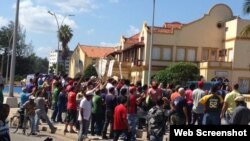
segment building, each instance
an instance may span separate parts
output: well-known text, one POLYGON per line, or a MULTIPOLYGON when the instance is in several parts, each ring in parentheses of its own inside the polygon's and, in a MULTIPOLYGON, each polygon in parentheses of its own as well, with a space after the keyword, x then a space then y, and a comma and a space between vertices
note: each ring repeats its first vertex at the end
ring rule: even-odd
POLYGON ((115 51, 116 48, 112 47, 104 47, 96 46, 82 45, 78 44, 73 53, 70 59, 70 63, 69 76, 73 78, 74 78, 77 73, 83 73, 86 68, 91 64, 96 65, 98 60, 105 57, 109 54, 115 51))
MULTIPOLYGON (((62 60, 61 54, 62 54, 61 50, 57 51, 59 50, 55 50, 50 52, 49 61, 48 73, 50 72, 50 68, 53 67, 54 64, 56 67, 57 62, 59 62, 59 66, 58 67, 60 71, 60 67, 62 69, 64 61, 65 60, 62 60)), ((73 52, 74 51, 69 51, 68 54, 68 56, 66 60, 65 61, 65 72, 68 73, 69 71, 69 61, 71 56, 73 52)), ((55 67, 54 70, 55 68, 54 73, 56 73, 57 75, 56 69, 55 67)))
MULTIPOLYGON (((239 18, 241 17, 234 16, 232 10, 226 4, 217 4, 209 10, 209 12, 199 19, 189 23, 185 24, 177 22, 165 23, 160 27, 153 27, 153 36, 154 36, 152 52, 152 70, 151 74, 154 75, 156 72, 165 68, 176 62, 191 62, 197 65, 200 69, 200 74, 204 76, 205 79, 209 81, 216 78, 223 78, 229 80, 230 84, 239 83, 241 93, 250 93, 250 58, 248 57, 250 54, 250 37, 241 37, 241 32, 245 26, 250 25, 250 21, 239 18)), ((128 38, 124 37, 121 37, 119 50, 109 54, 116 58, 116 62, 114 66, 113 74, 119 75, 119 72, 122 72, 121 77, 128 78, 134 81, 141 80, 143 84, 146 84, 148 79, 149 57, 149 51, 151 44, 151 27, 144 23, 140 32, 128 38)))

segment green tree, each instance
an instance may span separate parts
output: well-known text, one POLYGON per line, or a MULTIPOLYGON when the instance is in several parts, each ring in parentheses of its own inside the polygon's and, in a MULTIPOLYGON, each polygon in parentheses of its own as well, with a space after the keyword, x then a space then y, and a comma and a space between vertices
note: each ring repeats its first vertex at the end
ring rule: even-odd
POLYGON ((159 71, 155 76, 154 79, 162 83, 165 85, 168 83, 181 84, 185 84, 187 81, 196 80, 199 78, 199 70, 197 66, 192 63, 181 62, 172 65, 164 70, 159 71))
POLYGON ((16 75, 20 75, 21 76, 38 72, 41 73, 47 73, 48 71, 48 62, 47 58, 43 58, 45 59, 35 56, 37 55, 33 54, 27 57, 17 56, 16 63, 16 69, 15 73, 16 75))
MULTIPOLYGON (((17 80, 24 77, 28 74, 39 72, 42 73, 47 73, 48 69, 48 62, 47 58, 41 58, 36 56, 33 52, 33 47, 32 42, 28 43, 26 43, 26 33, 25 29, 19 26, 18 28, 17 37, 16 55, 15 78, 17 80)), ((9 51, 12 46, 12 42, 13 36, 12 34, 14 29, 14 22, 10 21, 10 23, 6 26, 1 27, 0 32, 0 49, 4 50, 4 61, 3 66, 4 64, 3 72, 3 76, 6 76, 6 68, 9 67, 10 69, 10 59, 8 65, 7 61, 8 49, 9 51)))
POLYGON ((96 71, 95 67, 91 64, 85 69, 83 78, 84 80, 88 79, 92 76, 94 76, 98 77, 97 71, 96 71))
MULTIPOLYGON (((245 0, 245 1, 243 5, 243 12, 245 15, 250 14, 250 0, 245 0)), ((241 32, 241 36, 245 37, 249 35, 250 31, 250 25, 247 25, 241 32)))
MULTIPOLYGON (((19 26, 18 28, 17 39, 16 52, 16 56, 26 56, 26 57, 32 54, 33 52, 33 47, 32 42, 28 43, 26 43, 26 32, 23 28, 19 26)), ((13 36, 12 34, 14 30, 14 22, 10 21, 10 22, 7 26, 3 26, 0 30, 0 47, 4 47, 5 49, 5 57, 7 54, 8 48, 11 48, 12 46, 12 42, 13 36)))
POLYGON ((63 69, 65 72, 65 61, 68 56, 68 50, 69 52, 68 44, 73 36, 73 32, 71 28, 67 25, 62 25, 59 30, 58 33, 59 39, 62 44, 62 59, 64 62, 63 69))

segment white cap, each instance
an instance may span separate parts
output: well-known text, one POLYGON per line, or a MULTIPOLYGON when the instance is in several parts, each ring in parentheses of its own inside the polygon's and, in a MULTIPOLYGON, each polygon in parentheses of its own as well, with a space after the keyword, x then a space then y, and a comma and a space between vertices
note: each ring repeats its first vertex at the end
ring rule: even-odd
POLYGON ((110 88, 114 88, 114 86, 112 84, 108 83, 107 82, 106 89, 109 90, 110 88))
POLYGON ((245 101, 245 97, 243 96, 238 96, 233 100, 235 101, 242 102, 240 101, 245 101))
POLYGON ((87 91, 86 94, 86 96, 93 96, 93 91, 87 91))
POLYGON ((26 87, 22 87, 22 91, 26 90, 26 87))
POLYGON ((32 95, 28 97, 30 98, 29 99, 35 100, 34 99, 36 98, 32 95))
POLYGON ((91 76, 90 79, 96 79, 96 76, 91 76))

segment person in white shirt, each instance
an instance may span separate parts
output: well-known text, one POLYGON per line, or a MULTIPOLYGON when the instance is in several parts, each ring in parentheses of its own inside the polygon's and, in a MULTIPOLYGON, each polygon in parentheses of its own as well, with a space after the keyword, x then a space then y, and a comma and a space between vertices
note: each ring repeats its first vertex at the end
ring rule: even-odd
POLYGON ((91 111, 92 106, 91 102, 93 94, 93 91, 87 91, 85 97, 81 100, 80 105, 78 120, 80 121, 80 129, 79 134, 78 141, 83 141, 83 139, 87 137, 88 129, 90 121, 91 111))

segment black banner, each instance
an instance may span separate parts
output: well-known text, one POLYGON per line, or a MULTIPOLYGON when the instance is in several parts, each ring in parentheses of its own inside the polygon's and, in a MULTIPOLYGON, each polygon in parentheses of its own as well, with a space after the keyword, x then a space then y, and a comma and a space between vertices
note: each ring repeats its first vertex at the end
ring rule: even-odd
POLYGON ((192 139, 190 140, 194 141, 197 140, 201 141, 201 139, 221 139, 226 137, 230 137, 230 138, 239 140, 240 139, 250 139, 250 126, 246 125, 242 126, 238 125, 223 125, 219 126, 213 125, 204 125, 200 126, 196 125, 188 125, 184 126, 172 125, 170 127, 170 141, 174 141, 183 139, 188 140, 192 139))

